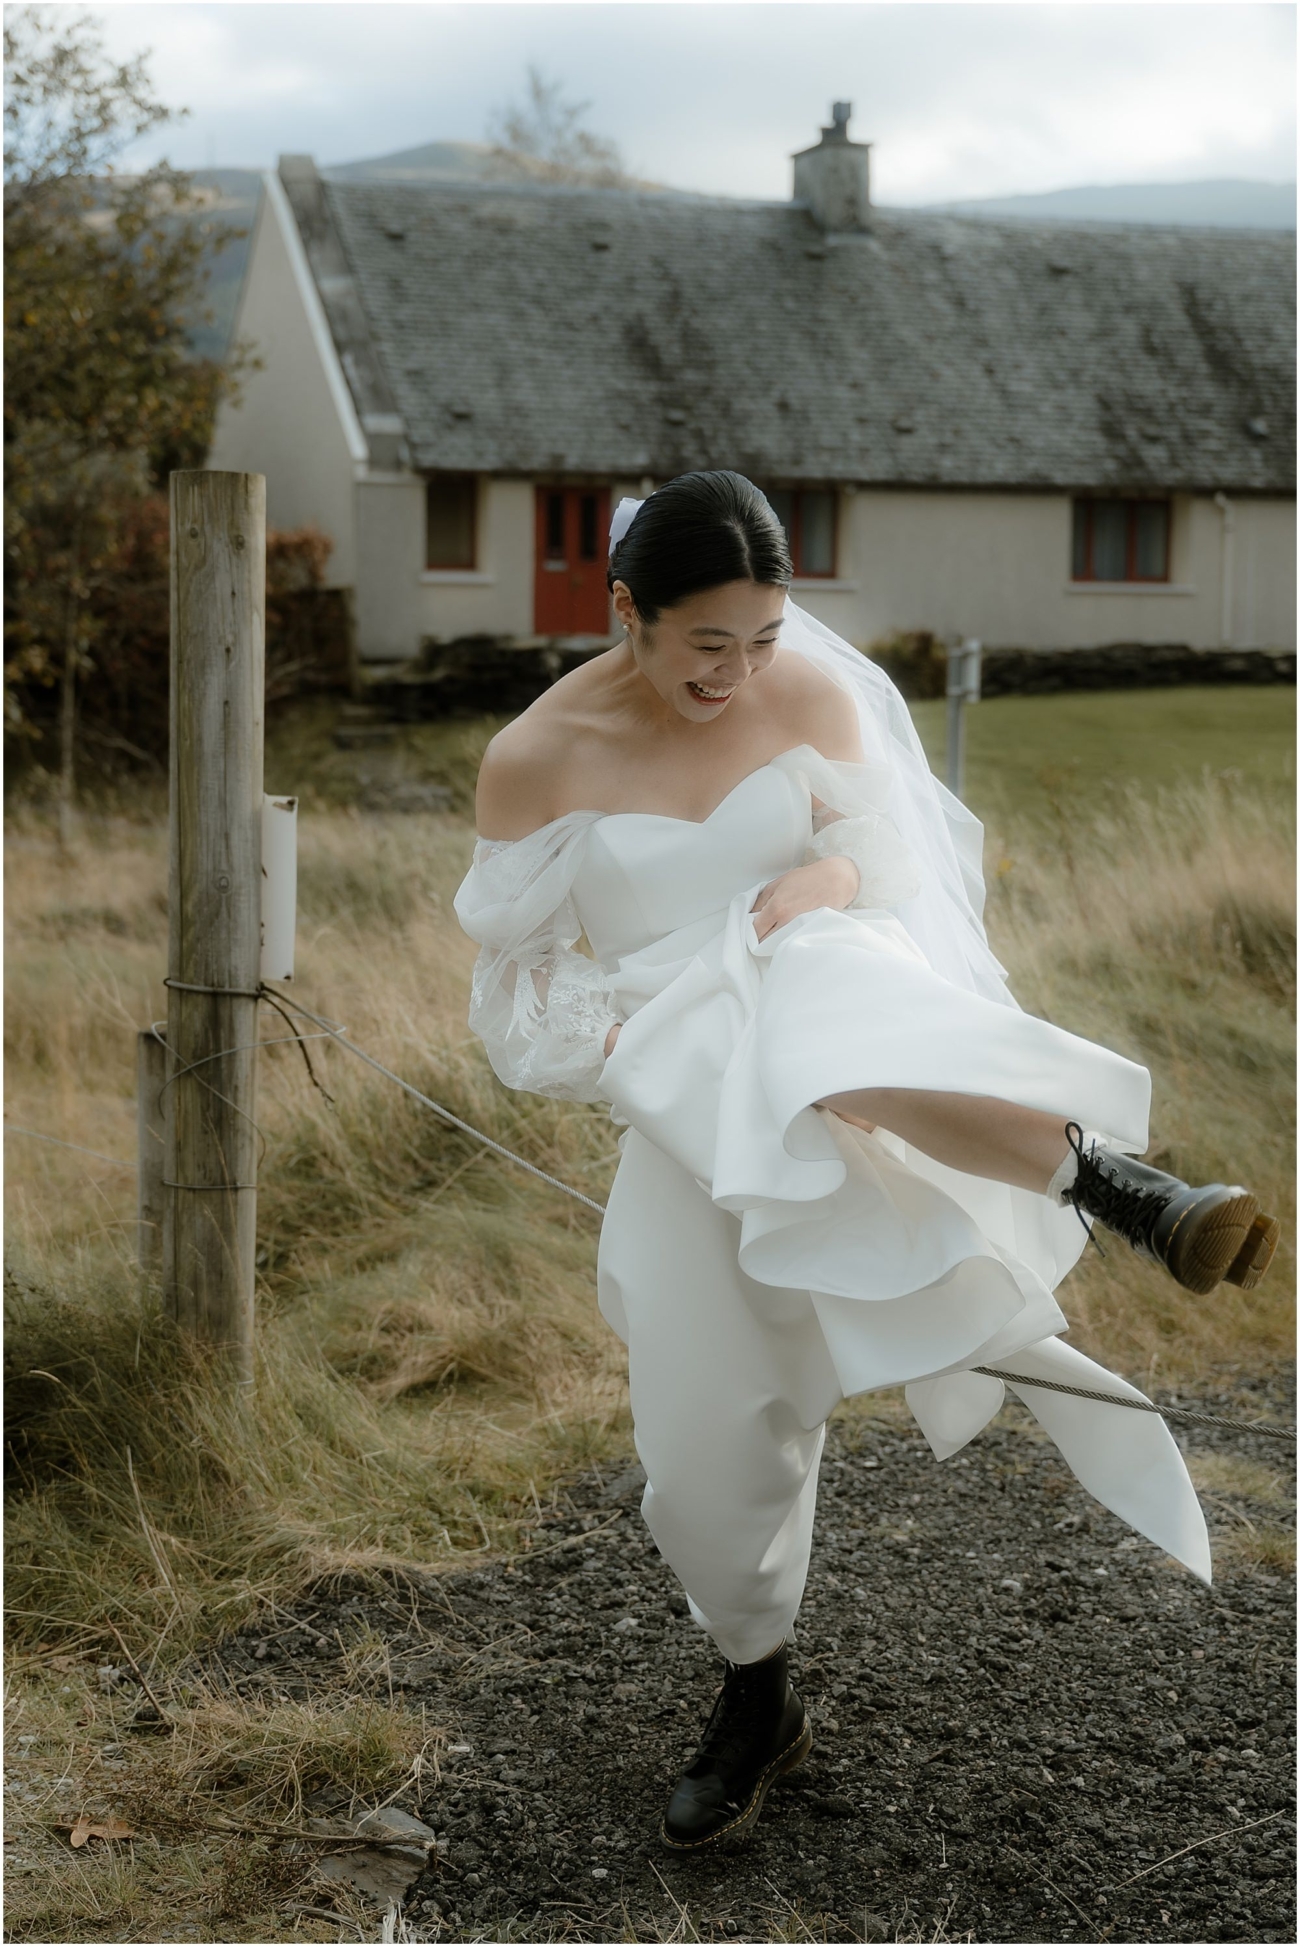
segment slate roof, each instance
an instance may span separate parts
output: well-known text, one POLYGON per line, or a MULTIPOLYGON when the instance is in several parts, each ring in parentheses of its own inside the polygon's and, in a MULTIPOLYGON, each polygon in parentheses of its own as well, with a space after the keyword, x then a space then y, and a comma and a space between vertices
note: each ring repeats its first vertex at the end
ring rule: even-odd
POLYGON ((418 468, 664 477, 694 467, 731 466, 765 480, 966 488, 1294 490, 1294 237, 1277 234, 1010 222, 880 210, 871 234, 825 237, 802 205, 534 187, 423 187, 325 182, 325 197, 418 468))

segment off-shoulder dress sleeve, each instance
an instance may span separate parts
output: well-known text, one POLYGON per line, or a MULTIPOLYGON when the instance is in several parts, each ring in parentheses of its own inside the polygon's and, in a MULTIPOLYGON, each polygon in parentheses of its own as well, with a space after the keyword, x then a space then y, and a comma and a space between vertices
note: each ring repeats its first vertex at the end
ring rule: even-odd
POLYGON ((805 858, 811 860, 844 855, 856 865, 859 875, 859 888, 850 904, 851 908, 891 910, 916 896, 921 884, 917 860, 888 811, 891 777, 880 765, 829 760, 807 745, 785 755, 784 763, 792 760, 811 794, 814 808, 813 833, 805 858))
POLYGON ((595 813, 571 813, 525 838, 508 841, 478 839, 469 872, 455 895, 454 908, 463 930, 481 945, 473 973, 469 1025, 482 1039, 495 1074, 510 1087, 564 1100, 600 1101, 598 1081, 605 1062, 604 1043, 609 1027, 622 1019, 612 1001, 603 967, 575 946, 583 931, 570 893, 595 813))
POLYGON ((982 864, 983 829, 979 821, 926 770, 925 789, 905 787, 893 767, 871 760, 861 763, 827 759, 810 746, 799 746, 774 760, 805 783, 814 800, 814 857, 842 850, 867 871, 853 905, 877 905, 895 914, 934 969, 989 999, 1015 1007, 1002 967, 991 952, 982 922, 985 892, 982 864))

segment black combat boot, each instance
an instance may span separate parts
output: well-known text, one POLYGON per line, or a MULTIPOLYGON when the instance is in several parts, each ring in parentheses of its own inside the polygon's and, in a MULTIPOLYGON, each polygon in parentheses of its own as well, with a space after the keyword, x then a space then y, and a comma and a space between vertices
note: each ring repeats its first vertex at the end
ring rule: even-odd
POLYGON ((664 1817, 661 1834, 664 1844, 672 1850, 695 1849, 737 1837, 755 1823, 768 1790, 777 1778, 803 1762, 813 1745, 805 1708, 789 1681, 787 1645, 758 1662, 742 1665, 725 1662, 724 1681, 694 1756, 678 1779, 664 1817))
POLYGON ((1062 1194, 1064 1200, 1102 1223, 1141 1254, 1161 1264, 1184 1287, 1198 1294, 1210 1293, 1221 1280, 1249 1290, 1261 1280, 1272 1259, 1281 1233, 1278 1220, 1260 1211, 1256 1198, 1242 1187, 1217 1184, 1192 1187, 1176 1177, 1093 1142, 1085 1152, 1079 1124, 1067 1124, 1066 1137, 1077 1159, 1077 1178, 1062 1194))

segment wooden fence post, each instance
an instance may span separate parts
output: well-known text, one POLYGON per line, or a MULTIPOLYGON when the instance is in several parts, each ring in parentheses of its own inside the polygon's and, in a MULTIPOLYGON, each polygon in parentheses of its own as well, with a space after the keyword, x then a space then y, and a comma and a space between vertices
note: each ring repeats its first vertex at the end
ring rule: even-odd
POLYGON ((255 1055, 260 967, 265 585, 265 481, 261 475, 189 470, 171 475, 171 632, 168 1065, 163 1283, 167 1305, 186 1332, 222 1353, 238 1382, 252 1382, 256 1202, 255 1055))
POLYGON ((163 1260, 164 1190, 164 1139, 166 1104, 163 1093, 166 1077, 167 1049, 152 1029, 138 1031, 137 1041, 137 1253, 141 1274, 150 1283, 161 1275, 163 1260))

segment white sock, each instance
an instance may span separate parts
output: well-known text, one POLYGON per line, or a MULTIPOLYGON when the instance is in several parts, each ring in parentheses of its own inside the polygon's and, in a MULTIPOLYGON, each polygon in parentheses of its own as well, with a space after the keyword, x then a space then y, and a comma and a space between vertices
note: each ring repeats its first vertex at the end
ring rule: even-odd
MULTIPOLYGON (((1050 1181, 1045 1194, 1053 1202, 1064 1206, 1067 1199, 1066 1194, 1074 1185, 1078 1172, 1078 1158, 1074 1149, 1071 1145, 1050 1181)), ((1106 1138, 1097 1131, 1084 1131, 1081 1146, 1086 1155, 1094 1147, 1099 1150, 1105 1150, 1108 1146, 1106 1138)))

